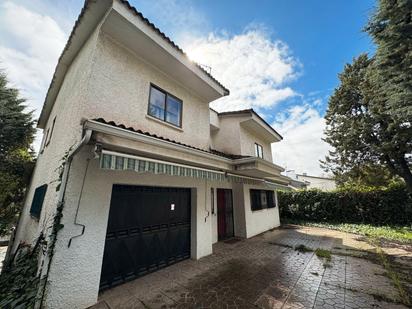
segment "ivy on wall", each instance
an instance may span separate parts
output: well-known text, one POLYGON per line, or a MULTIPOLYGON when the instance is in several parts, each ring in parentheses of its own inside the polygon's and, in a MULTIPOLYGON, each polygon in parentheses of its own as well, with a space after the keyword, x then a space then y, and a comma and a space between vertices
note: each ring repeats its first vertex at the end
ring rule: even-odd
POLYGON ((40 276, 37 274, 38 268, 38 258, 41 246, 44 240, 42 235, 41 235, 33 248, 28 245, 20 245, 8 266, 5 267, 0 277, 0 308, 34 308, 40 280, 40 276))

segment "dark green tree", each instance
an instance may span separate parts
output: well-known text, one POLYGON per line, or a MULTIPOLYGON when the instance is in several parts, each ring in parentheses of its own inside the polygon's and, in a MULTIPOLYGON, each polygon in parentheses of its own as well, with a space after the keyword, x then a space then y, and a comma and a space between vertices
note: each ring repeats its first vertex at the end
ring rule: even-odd
POLYGON ((412 152, 412 0, 380 0, 378 8, 370 20, 366 28, 376 45, 376 52, 373 63, 369 67, 367 75, 368 83, 364 90, 365 97, 372 102, 371 109, 375 119, 376 125, 371 133, 375 136, 377 141, 373 145, 372 151, 380 153, 381 161, 385 163, 391 171, 404 179, 410 191, 412 192, 411 156, 412 152))
POLYGON ((365 29, 373 39, 376 45, 376 53, 371 60, 364 54, 355 59, 352 64, 347 64, 340 76, 340 85, 335 90, 330 99, 328 110, 325 117, 327 125, 325 140, 334 147, 334 151, 330 153, 322 163, 325 169, 331 171, 337 176, 355 174, 359 171, 365 170, 364 166, 386 169, 404 180, 409 191, 412 192, 411 156, 412 152, 412 24, 411 20, 412 6, 412 0, 380 0, 378 8, 365 29))
POLYGON ((375 153, 370 151, 369 134, 370 129, 374 126, 373 118, 370 114, 370 102, 366 101, 363 94, 363 88, 366 83, 366 77, 367 69, 373 61, 365 54, 361 54, 358 58, 354 59, 352 64, 346 64, 342 73, 339 74, 340 84, 335 90, 329 101, 328 109, 325 116, 326 123, 325 140, 334 148, 321 164, 326 171, 332 171, 339 183, 343 184, 350 176, 350 174, 356 174, 365 163, 370 164, 380 164, 380 157, 375 153))
POLYGON ((11 226, 15 223, 17 216, 21 208, 26 187, 28 183, 33 165, 34 158, 31 146, 35 132, 32 112, 26 112, 25 100, 21 98, 17 89, 8 86, 6 75, 0 71, 0 235, 6 233, 11 226))

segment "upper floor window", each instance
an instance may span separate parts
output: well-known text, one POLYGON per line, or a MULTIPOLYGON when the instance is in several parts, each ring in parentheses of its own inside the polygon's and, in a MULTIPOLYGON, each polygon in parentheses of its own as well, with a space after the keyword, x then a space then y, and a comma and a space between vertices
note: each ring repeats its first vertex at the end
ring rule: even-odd
POLYGON ((255 144, 255 156, 263 159, 263 147, 260 145, 256 143, 255 144))
POLYGON ((51 128, 49 127, 46 132, 44 136, 43 135, 43 140, 40 148, 40 152, 41 154, 44 150, 50 143, 54 129, 56 120, 56 116, 53 120, 51 128))
POLYGON ((50 133, 49 135, 49 130, 47 131, 48 135, 48 139, 46 141, 45 146, 48 146, 50 143, 54 129, 56 120, 56 116, 53 120, 51 130, 50 128, 50 133))
POLYGON ((151 116, 174 125, 180 127, 181 127, 182 107, 182 100, 181 100, 156 86, 151 85, 150 91, 149 102, 148 114, 151 116))

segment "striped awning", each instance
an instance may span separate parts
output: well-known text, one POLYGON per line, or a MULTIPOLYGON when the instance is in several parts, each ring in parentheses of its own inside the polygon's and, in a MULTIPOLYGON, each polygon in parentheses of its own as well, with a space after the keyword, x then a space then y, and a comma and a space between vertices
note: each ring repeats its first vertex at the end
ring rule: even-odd
POLYGON ((126 154, 105 150, 103 150, 100 159, 100 168, 104 169, 115 170, 134 171, 140 173, 150 173, 162 175, 197 178, 212 181, 221 181, 241 183, 252 184, 260 184, 265 180, 244 176, 240 176, 216 170, 202 168, 193 166, 154 159, 126 154))

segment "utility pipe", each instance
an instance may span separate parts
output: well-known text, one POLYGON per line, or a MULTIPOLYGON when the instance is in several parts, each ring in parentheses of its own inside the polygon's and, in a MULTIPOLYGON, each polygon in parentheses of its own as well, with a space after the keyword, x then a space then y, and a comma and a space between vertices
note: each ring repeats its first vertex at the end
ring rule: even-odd
MULTIPOLYGON (((87 144, 90 140, 92 135, 92 130, 86 129, 85 133, 83 137, 80 142, 75 145, 73 149, 69 152, 64 164, 64 168, 59 193, 57 207, 59 207, 64 204, 64 198, 68 180, 69 173, 73 157, 79 152, 82 146, 87 144)), ((50 258, 48 262, 46 275, 44 279, 42 295, 40 303, 40 308, 43 308, 44 297, 47 283, 47 279, 49 275, 53 256, 53 252, 51 252, 50 258)), ((57 234, 55 237, 57 238, 57 234)))

